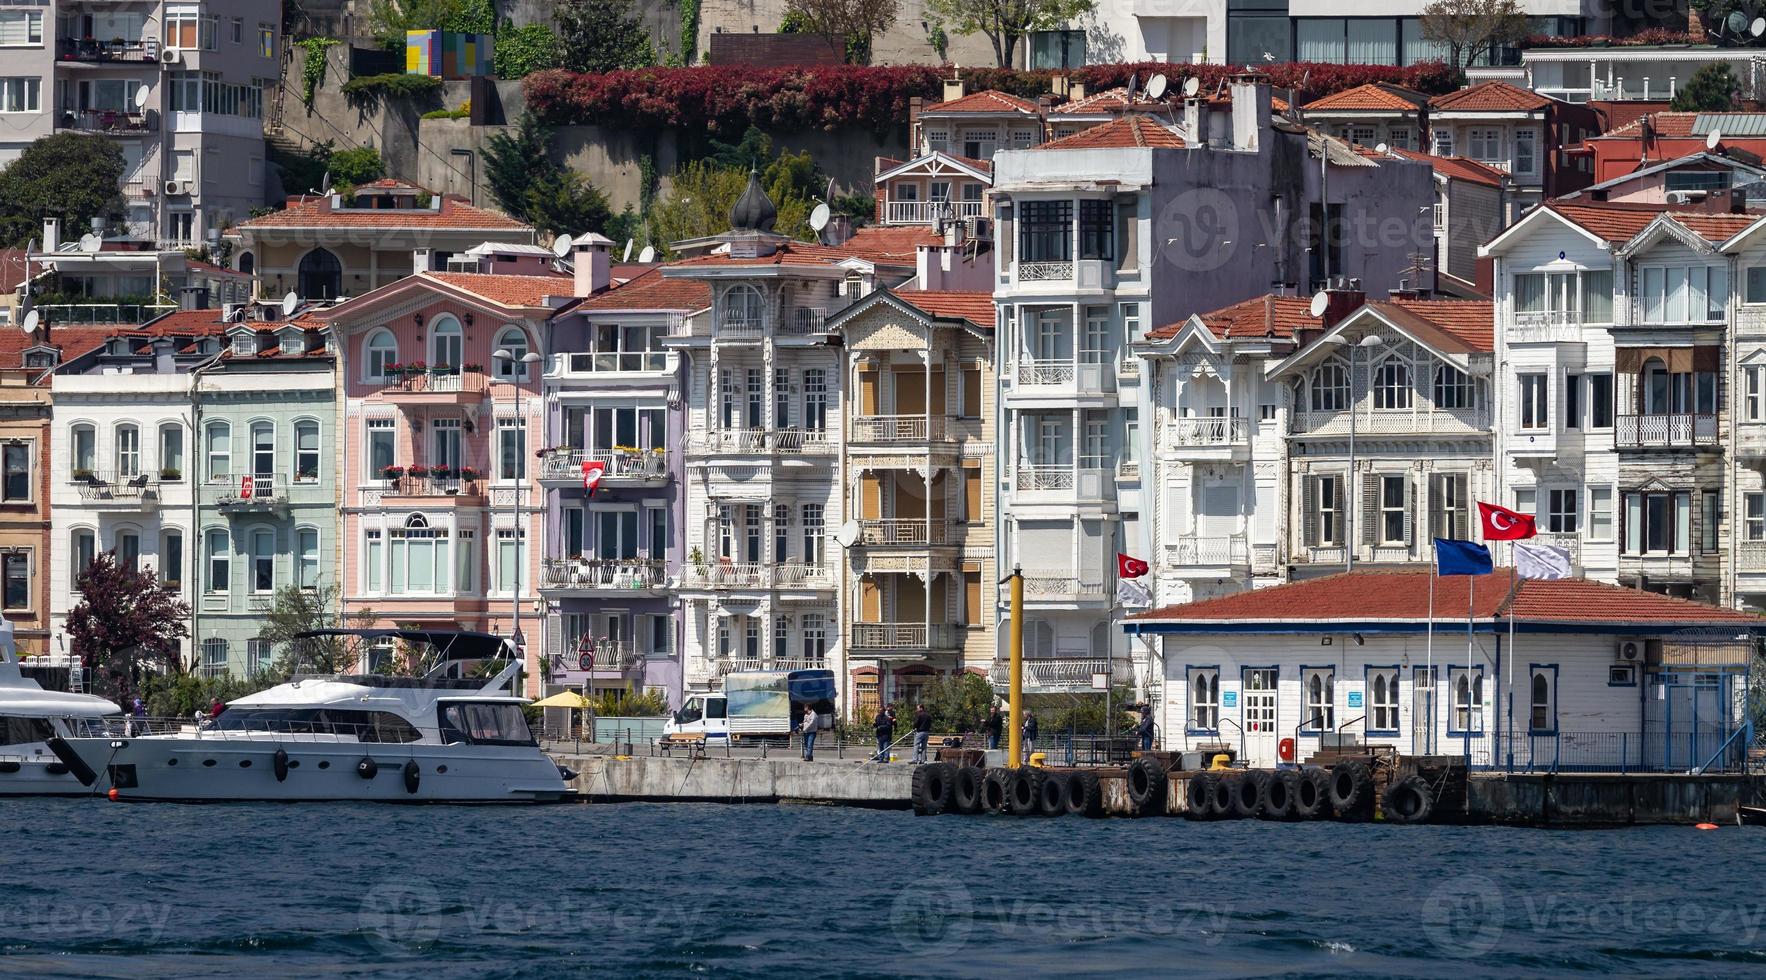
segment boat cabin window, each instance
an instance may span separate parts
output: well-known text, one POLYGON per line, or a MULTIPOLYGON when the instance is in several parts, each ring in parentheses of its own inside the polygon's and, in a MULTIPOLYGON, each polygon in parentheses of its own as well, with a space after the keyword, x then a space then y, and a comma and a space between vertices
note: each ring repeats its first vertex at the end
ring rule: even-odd
POLYGON ((53 724, 47 719, 24 717, 0 717, 0 745, 11 745, 26 744, 45 741, 54 734, 53 724))
POLYGON ((388 712, 330 708, 264 709, 229 707, 215 723, 216 729, 226 731, 261 731, 294 734, 311 734, 352 736, 363 742, 392 743, 417 742, 423 737, 417 728, 401 716, 388 712))
POLYGON ((475 744, 536 745, 534 738, 519 705, 506 703, 449 703, 443 705, 440 712, 442 738, 445 743, 469 742, 475 744))

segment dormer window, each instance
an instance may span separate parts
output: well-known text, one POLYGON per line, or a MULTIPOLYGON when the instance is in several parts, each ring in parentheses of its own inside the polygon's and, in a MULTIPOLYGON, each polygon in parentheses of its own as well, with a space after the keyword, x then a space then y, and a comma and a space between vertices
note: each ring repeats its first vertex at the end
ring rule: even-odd
POLYGON ((301 335, 290 333, 281 339, 280 349, 282 353, 295 354, 303 352, 304 346, 304 339, 301 335))
POLYGON ((45 369, 55 366, 55 357, 53 353, 45 351, 35 351, 25 354, 24 363, 27 368, 40 369, 45 369))
POLYGON ((246 356, 256 353, 256 338, 250 334, 239 334, 234 337, 232 343, 232 352, 239 356, 246 356))

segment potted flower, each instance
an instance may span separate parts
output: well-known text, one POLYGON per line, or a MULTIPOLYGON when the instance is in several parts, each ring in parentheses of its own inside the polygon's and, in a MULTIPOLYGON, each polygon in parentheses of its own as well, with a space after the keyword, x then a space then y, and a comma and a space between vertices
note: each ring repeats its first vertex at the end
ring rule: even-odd
POLYGON ((417 479, 426 479, 429 475, 429 469, 423 465, 420 464, 411 466, 406 473, 411 477, 417 479))
POLYGON ((395 465, 390 465, 382 468, 382 476, 385 480, 394 481, 399 479, 404 476, 406 471, 403 467, 395 465))
POLYGON ((160 478, 165 481, 177 481, 181 479, 181 470, 176 467, 166 466, 161 469, 160 474, 160 478))
POLYGON ((429 367, 429 372, 433 375, 444 375, 452 373, 452 367, 445 363, 438 363, 429 367))
POLYGON ((402 377, 405 372, 405 367, 403 363, 399 362, 393 362, 385 367, 384 372, 384 377, 389 378, 402 377))
POLYGON ((476 363, 467 363, 463 365, 463 371, 467 373, 471 373, 475 374, 483 372, 483 365, 476 363))
POLYGON ((429 472, 432 477, 436 479, 451 479, 454 475, 454 468, 449 465, 443 464, 432 467, 429 472))
POLYGON ((426 373, 427 369, 426 361, 418 360, 402 366, 403 370, 406 375, 420 375, 426 373))
POLYGON ((460 479, 467 482, 475 481, 480 478, 481 474, 475 467, 467 466, 462 466, 459 470, 458 474, 460 479))
POLYGON ((93 469, 82 467, 75 467, 72 471, 72 478, 77 481, 86 481, 91 479, 93 475, 93 469))

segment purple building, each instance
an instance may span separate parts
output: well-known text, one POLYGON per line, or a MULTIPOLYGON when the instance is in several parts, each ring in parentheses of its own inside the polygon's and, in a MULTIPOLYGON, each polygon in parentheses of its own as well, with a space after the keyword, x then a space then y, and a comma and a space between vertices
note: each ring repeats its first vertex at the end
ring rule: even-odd
POLYGON ((665 349, 663 339, 710 305, 709 288, 703 283, 664 278, 656 267, 617 284, 610 278, 610 240, 590 234, 575 243, 574 260, 580 300, 560 310, 549 323, 545 370, 546 436, 539 470, 546 506, 546 530, 539 582, 549 633, 546 691, 665 691, 671 706, 679 706, 682 691, 680 613, 673 591, 683 559, 683 418, 679 354, 665 349))

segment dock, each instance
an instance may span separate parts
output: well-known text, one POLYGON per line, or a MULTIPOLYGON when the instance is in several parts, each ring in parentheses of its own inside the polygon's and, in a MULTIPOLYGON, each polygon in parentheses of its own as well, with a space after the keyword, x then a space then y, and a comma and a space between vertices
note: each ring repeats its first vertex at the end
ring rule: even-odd
POLYGON ((796 759, 598 755, 554 755, 555 761, 578 775, 569 783, 580 801, 592 803, 638 802, 801 803, 892 809, 910 809, 913 766, 906 764, 873 764, 850 758, 844 761, 804 762, 796 759))

